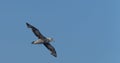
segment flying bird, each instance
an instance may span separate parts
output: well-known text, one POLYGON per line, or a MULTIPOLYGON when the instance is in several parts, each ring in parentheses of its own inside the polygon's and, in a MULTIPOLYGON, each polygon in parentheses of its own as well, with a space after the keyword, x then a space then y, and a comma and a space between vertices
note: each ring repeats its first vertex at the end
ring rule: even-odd
POLYGON ((38 40, 32 42, 32 44, 43 44, 49 51, 50 49, 51 55, 53 55, 55 57, 57 57, 57 54, 55 48, 49 43, 53 41, 54 41, 53 38, 43 36, 38 29, 31 25, 32 24, 26 23, 26 24, 29 29, 30 27, 33 33, 34 33, 37 38, 38 36, 38 40))

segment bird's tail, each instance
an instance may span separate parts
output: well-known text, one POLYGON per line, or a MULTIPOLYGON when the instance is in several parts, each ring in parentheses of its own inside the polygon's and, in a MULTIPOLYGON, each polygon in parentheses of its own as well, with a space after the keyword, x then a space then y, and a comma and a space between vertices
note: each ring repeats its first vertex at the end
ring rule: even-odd
POLYGON ((30 44, 34 44, 34 40, 33 42, 30 44))

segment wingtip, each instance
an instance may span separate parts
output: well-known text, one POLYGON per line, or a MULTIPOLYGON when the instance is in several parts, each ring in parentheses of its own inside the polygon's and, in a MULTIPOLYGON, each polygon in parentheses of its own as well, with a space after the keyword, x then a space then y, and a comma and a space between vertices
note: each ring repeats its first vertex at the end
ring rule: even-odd
POLYGON ((27 21, 26 23, 26 24, 29 29, 30 25, 27 21))
POLYGON ((53 53, 50 54, 53 55, 55 57, 57 57, 57 54, 53 53))
POLYGON ((26 21, 26 25, 29 25, 28 21, 27 23, 26 21))

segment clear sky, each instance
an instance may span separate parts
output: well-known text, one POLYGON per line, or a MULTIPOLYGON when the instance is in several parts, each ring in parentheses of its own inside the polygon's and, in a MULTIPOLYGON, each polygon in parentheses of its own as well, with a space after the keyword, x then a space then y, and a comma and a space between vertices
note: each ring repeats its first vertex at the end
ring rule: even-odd
POLYGON ((120 63, 120 1, 118 0, 18 0, 0 0, 0 63, 120 63), (55 41, 56 42, 51 42, 51 43, 55 48, 57 52, 57 58, 53 57, 47 49, 42 45, 35 45, 31 44, 32 41, 37 40, 37 37, 32 33, 30 29, 27 28, 25 24, 27 22, 33 25, 39 29, 44 36, 49 37, 53 37, 55 41))

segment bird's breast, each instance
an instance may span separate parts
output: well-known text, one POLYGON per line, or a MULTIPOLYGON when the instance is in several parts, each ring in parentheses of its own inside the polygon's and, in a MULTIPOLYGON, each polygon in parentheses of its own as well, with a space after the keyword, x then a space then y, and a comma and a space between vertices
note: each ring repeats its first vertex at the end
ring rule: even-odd
POLYGON ((35 41, 34 44, 43 44, 45 42, 43 40, 39 39, 35 41))

